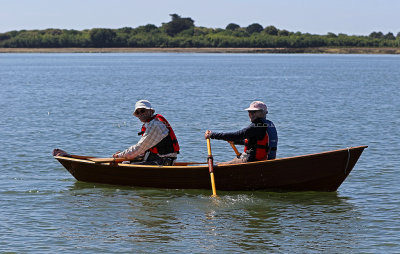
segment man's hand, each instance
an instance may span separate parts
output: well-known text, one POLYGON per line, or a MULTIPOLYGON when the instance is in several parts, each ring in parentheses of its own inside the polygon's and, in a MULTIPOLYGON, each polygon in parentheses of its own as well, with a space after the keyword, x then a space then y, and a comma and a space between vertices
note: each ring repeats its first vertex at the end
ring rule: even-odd
POLYGON ((205 139, 209 139, 210 137, 212 132, 209 130, 208 129, 205 133, 205 139))
POLYGON ((118 153, 119 155, 120 151, 118 151, 111 156, 114 158, 118 158, 118 153))

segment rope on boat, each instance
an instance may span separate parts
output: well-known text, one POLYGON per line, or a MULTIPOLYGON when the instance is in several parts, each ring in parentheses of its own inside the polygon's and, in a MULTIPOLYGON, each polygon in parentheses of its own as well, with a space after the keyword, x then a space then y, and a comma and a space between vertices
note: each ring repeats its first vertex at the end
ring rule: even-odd
POLYGON ((350 159, 350 149, 351 148, 347 147, 348 154, 345 170, 344 169, 345 176, 348 168, 348 167, 350 159))

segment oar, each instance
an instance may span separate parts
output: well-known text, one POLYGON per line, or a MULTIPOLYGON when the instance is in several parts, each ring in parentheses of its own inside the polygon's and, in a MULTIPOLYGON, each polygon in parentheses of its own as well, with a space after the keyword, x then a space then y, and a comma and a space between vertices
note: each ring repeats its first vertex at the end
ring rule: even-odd
POLYGON ((54 156, 67 157, 79 159, 84 159, 95 158, 92 156, 86 156, 76 155, 70 154, 60 149, 57 148, 53 150, 52 155, 54 156))
POLYGON ((214 177, 213 166, 213 159, 211 151, 211 147, 210 140, 211 139, 207 138, 207 142, 208 158, 208 162, 209 170, 211 181, 212 190, 213 194, 212 197, 216 197, 216 190, 214 177))
POLYGON ((175 161, 174 166, 185 166, 199 164, 206 164, 208 163, 200 162, 176 162, 175 161))
POLYGON ((87 156, 73 155, 69 155, 69 157, 79 159, 87 159, 96 158, 92 156, 87 156))
POLYGON ((130 159, 122 158, 89 158, 87 159, 96 163, 117 163, 125 161, 127 161, 130 159))
POLYGON ((235 152, 235 153, 238 159, 241 155, 241 154, 237 149, 233 142, 232 141, 228 141, 228 142, 231 146, 235 152))
MULTIPOLYGON (((130 159, 120 158, 97 158, 91 157, 93 158, 87 158, 87 159, 96 163, 113 163, 113 162, 117 163, 125 161, 127 161, 130 159)), ((200 162, 177 162, 173 165, 176 166, 185 166, 197 164, 206 164, 208 163, 200 162)))

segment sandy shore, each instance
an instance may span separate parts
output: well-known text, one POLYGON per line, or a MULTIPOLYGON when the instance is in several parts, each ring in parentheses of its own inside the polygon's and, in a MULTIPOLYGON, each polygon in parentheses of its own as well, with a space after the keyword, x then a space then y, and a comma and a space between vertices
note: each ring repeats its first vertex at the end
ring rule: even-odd
POLYGON ((400 48, 0 48, 0 53, 161 53, 159 52, 168 53, 301 53, 324 54, 400 54, 400 48))

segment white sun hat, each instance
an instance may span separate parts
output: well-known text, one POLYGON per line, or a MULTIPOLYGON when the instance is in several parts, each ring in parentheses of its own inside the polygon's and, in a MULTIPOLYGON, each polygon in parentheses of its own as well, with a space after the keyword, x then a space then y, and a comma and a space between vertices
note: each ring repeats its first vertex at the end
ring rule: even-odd
POLYGON ((151 104, 148 100, 140 100, 136 102, 135 107, 135 112, 138 109, 149 109, 154 110, 154 109, 151 104))

